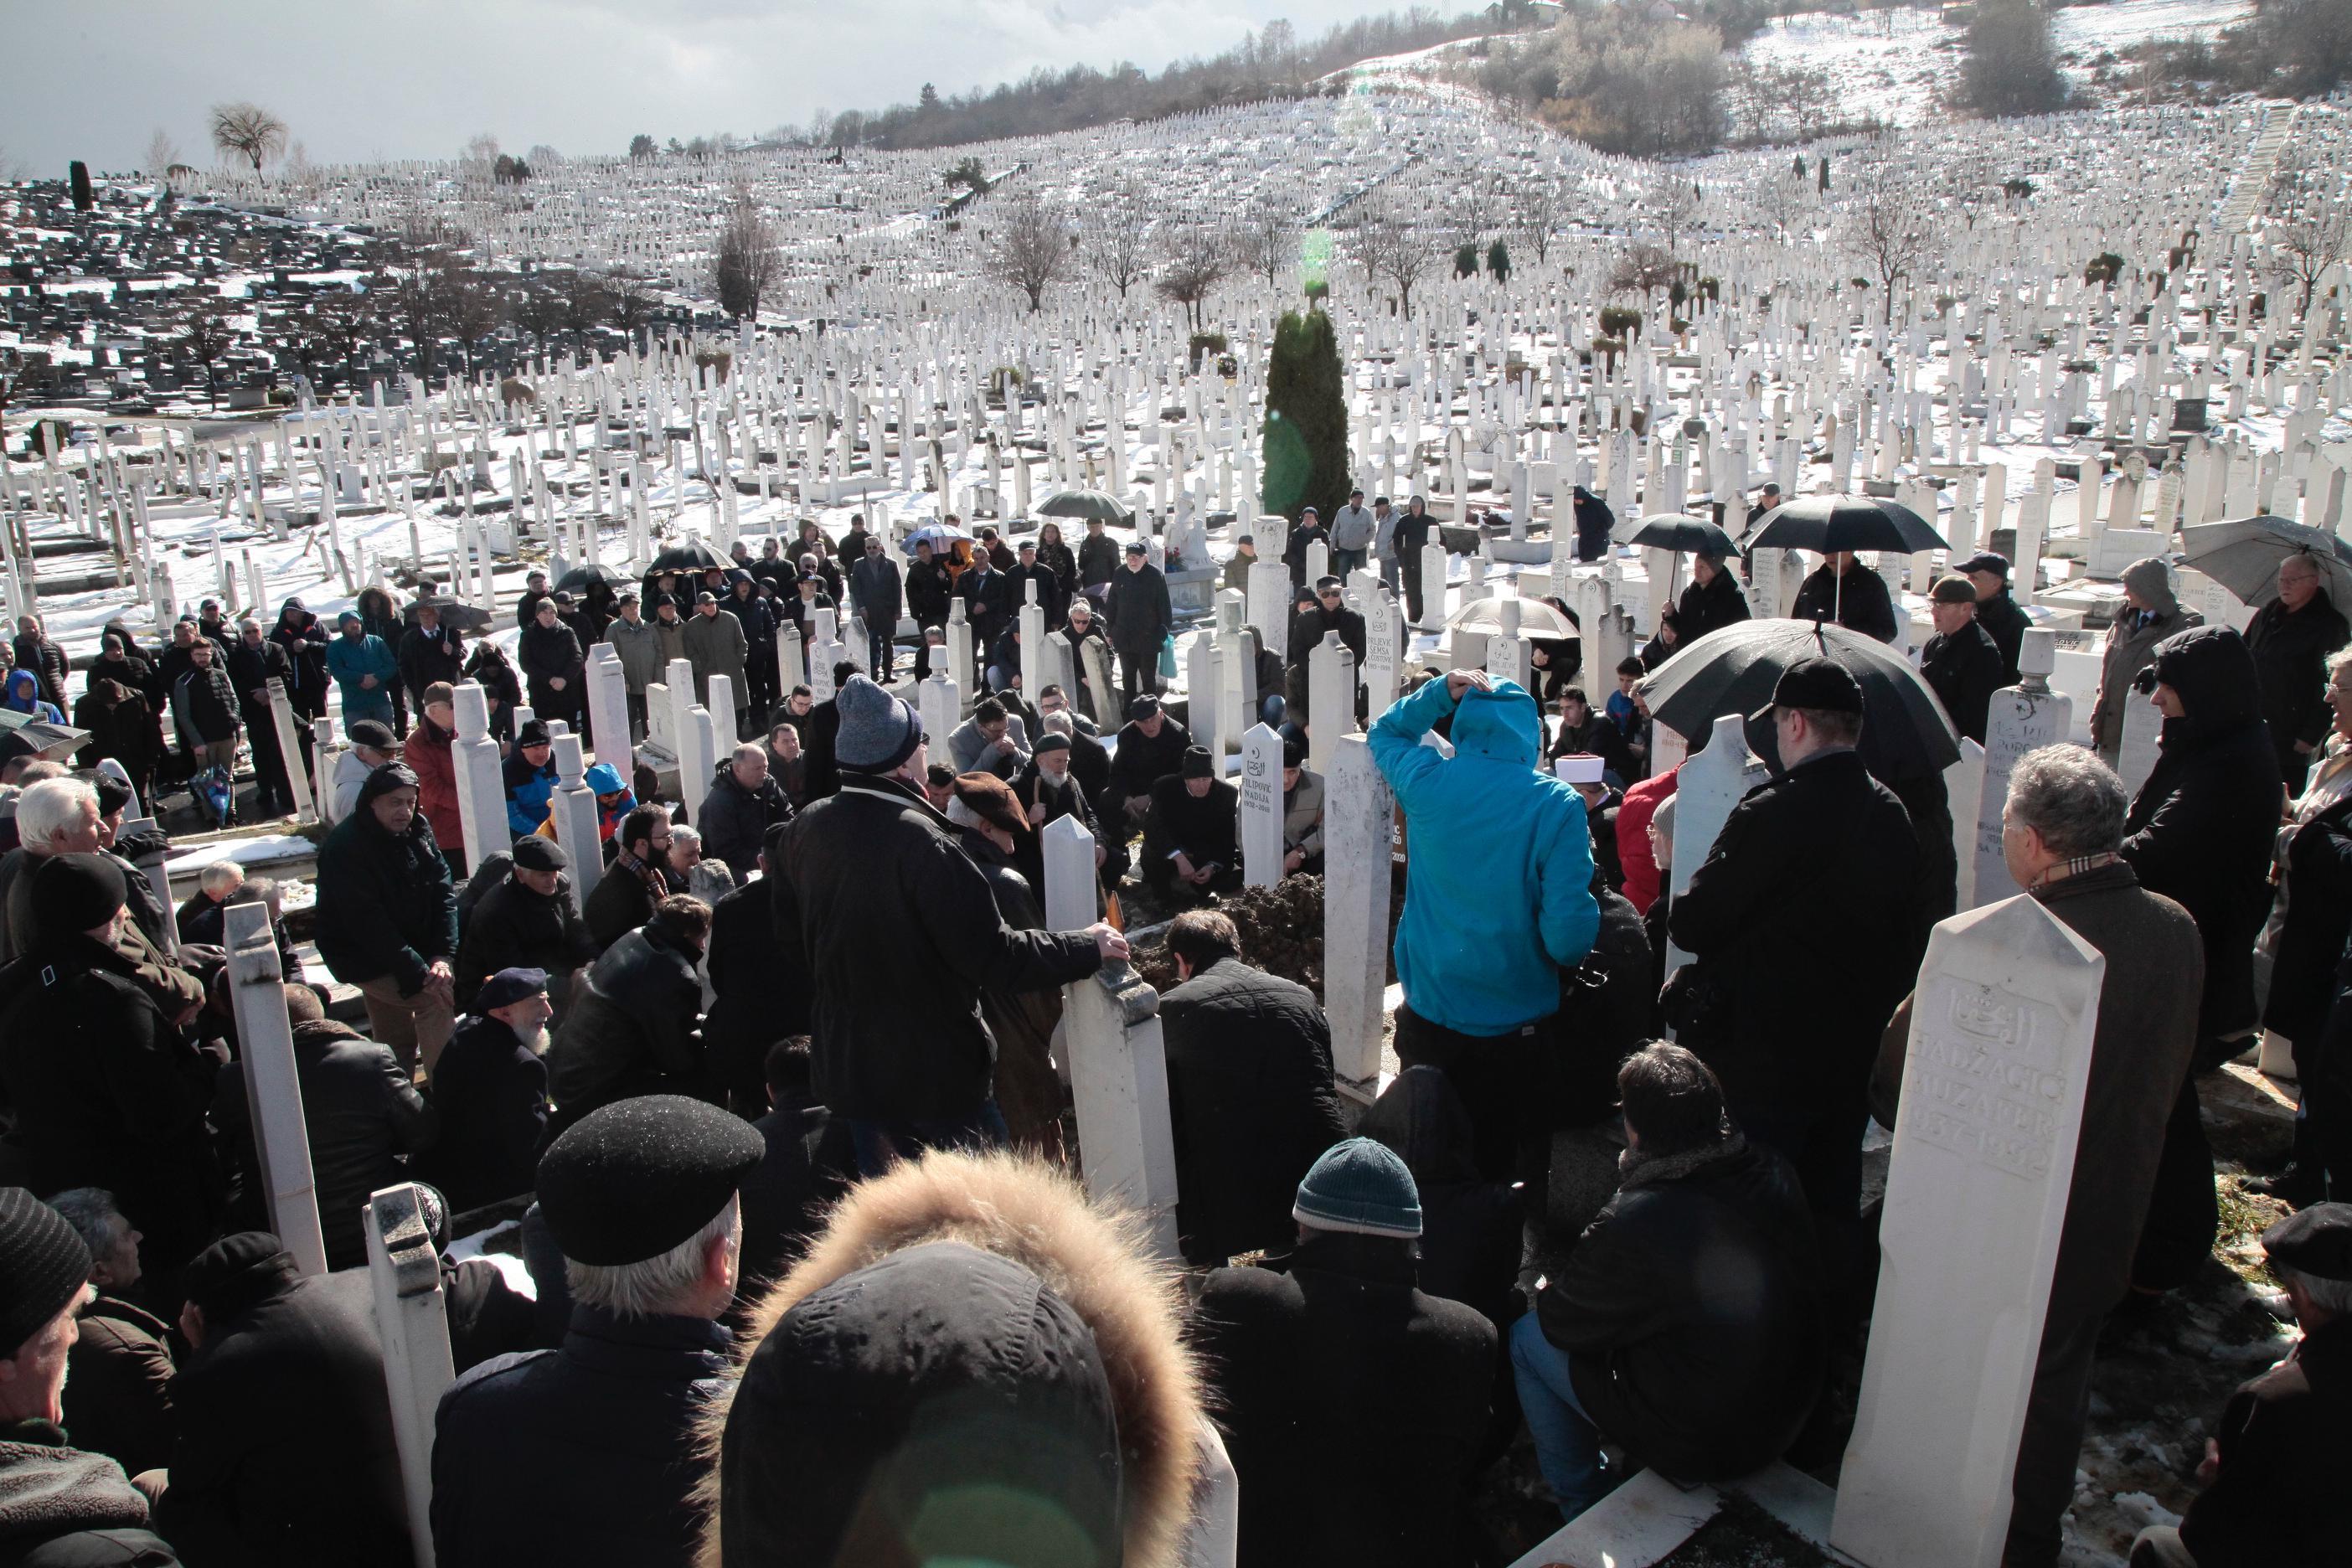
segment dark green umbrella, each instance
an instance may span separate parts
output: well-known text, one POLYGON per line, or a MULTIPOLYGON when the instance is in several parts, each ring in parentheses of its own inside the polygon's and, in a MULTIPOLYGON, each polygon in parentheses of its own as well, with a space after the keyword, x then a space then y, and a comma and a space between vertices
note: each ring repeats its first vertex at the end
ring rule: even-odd
MULTIPOLYGON (((1654 719, 1686 738, 1700 741, 1722 714, 1750 715, 1769 704, 1780 675, 1801 659, 1820 654, 1834 658, 1857 678, 1866 708, 1859 751, 1867 770, 1883 780, 1937 773, 1959 758, 1958 738, 1928 685, 1902 654, 1867 636, 1832 622, 1773 619, 1741 622, 1714 632, 1676 654, 1641 684, 1654 719)), ((1770 723, 1748 723, 1748 746, 1769 763, 1778 765, 1777 738, 1770 723)))

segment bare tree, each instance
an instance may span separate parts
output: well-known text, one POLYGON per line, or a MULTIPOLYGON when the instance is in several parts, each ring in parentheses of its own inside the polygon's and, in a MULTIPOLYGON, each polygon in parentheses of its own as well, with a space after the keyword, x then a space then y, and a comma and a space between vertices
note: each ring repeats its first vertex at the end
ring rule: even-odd
POLYGON ((1895 285, 1914 274, 1938 239, 1934 218, 1915 181, 1903 177, 1882 158, 1850 176, 1850 189, 1841 226, 1844 247, 1875 272, 1882 295, 1882 321, 1890 325, 1895 285))
POLYGON ((184 322, 174 342, 179 353, 198 364, 205 374, 209 401, 214 409, 218 407, 216 367, 230 347, 233 340, 224 310, 216 305, 209 303, 197 307, 184 322))
POLYGON ((604 293, 610 320, 624 334, 632 337, 650 320, 660 300, 649 282, 632 274, 617 273, 606 279, 604 293))
POLYGON ((142 172, 156 179, 166 178, 171 170, 183 161, 177 145, 164 130, 159 127, 152 134, 142 165, 142 172))
POLYGON ((459 341, 469 382, 476 373, 476 346, 497 331, 507 318, 507 301, 503 291, 489 278, 468 262, 459 262, 446 272, 442 305, 444 318, 451 334, 459 341))
POLYGON ((1024 195, 1008 205, 1000 217, 987 259, 988 275, 1020 290, 1027 297, 1033 313, 1040 310, 1045 291, 1055 282, 1066 277, 1070 267, 1071 247, 1062 215, 1047 207, 1033 195, 1024 195))
POLYGON ((1435 237, 1424 232, 1391 201, 1361 203, 1346 231, 1347 250, 1373 287, 1384 284, 1394 289, 1402 314, 1411 318, 1410 290, 1440 258, 1435 237))
POLYGON ((1680 268, 1667 250, 1657 245, 1643 243, 1631 246, 1614 262, 1606 283, 1612 295, 1638 294, 1643 299, 1645 309, 1656 292, 1672 287, 1680 268))
POLYGON ((1538 177, 1518 193, 1516 205, 1522 231, 1539 265, 1546 263, 1549 245, 1564 214, 1559 185, 1549 178, 1538 177))
POLYGON ((1269 194, 1262 194, 1250 205, 1235 228, 1234 241, 1240 261, 1248 270, 1262 277, 1270 291, 1276 287, 1283 267, 1297 258, 1297 216, 1288 205, 1269 194))
POLYGON ((215 105, 210 113, 209 133, 213 145, 221 154, 246 158, 257 176, 266 163, 284 153, 289 134, 285 122, 271 112, 248 101, 215 105))
POLYGON ((374 296, 367 292, 339 289, 319 295, 312 304, 303 329, 315 363, 338 363, 348 371, 356 362, 362 350, 373 342, 380 330, 374 296))
POLYGON ((467 236, 431 212, 422 207, 411 210, 399 224, 392 243, 387 282, 383 293, 386 316, 406 334, 415 352, 419 375, 429 382, 449 310, 449 296, 466 269, 467 236))
POLYGON ((2269 194, 2270 229, 2268 235, 2275 274, 2298 289, 2297 315, 2306 316, 2318 282, 2337 261, 2352 260, 2352 194, 2346 191, 2346 171, 2292 142, 2281 150, 2269 194))
POLYGON ((783 262, 775 230, 747 185, 738 185, 725 226, 720 232, 714 255, 714 279, 721 309, 740 319, 756 320, 761 299, 781 280, 783 262))
POLYGON ((1092 216, 1083 251, 1088 266, 1117 289, 1123 301, 1130 289, 1144 278, 1149 253, 1149 219, 1141 192, 1133 183, 1122 181, 1109 199, 1092 216))
POLYGON ((1685 237, 1698 226, 1701 204, 1700 195, 1696 184, 1675 174, 1670 174, 1668 186, 1658 204, 1658 217, 1668 256, 1677 261, 1681 259, 1685 237))
POLYGON ((1188 321, 1193 332, 1204 331, 1203 304, 1208 294, 1225 277, 1232 265, 1232 247, 1225 236, 1207 226, 1189 226, 1178 233, 1154 289, 1163 298, 1186 309, 1188 321))

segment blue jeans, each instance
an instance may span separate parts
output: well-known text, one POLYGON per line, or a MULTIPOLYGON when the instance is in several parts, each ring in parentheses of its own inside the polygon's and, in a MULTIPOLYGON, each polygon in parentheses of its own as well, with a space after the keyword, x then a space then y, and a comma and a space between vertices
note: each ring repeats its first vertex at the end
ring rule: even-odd
POLYGON ((888 1121, 847 1119, 861 1176, 871 1178, 885 1173, 897 1161, 917 1159, 928 1148, 951 1148, 979 1152, 1004 1147, 1010 1143, 1009 1128, 992 1098, 960 1117, 888 1121))
POLYGON ((1619 1479, 1608 1473, 1601 1452, 1600 1433, 1583 1410, 1571 1384, 1569 1355, 1543 1337, 1535 1310, 1523 1314, 1509 1331, 1509 1349, 1518 1396, 1536 1447, 1540 1472, 1555 1496, 1565 1521, 1571 1521, 1606 1496, 1619 1479))
POLYGON ((1349 549, 1334 547, 1330 552, 1328 564, 1331 574, 1344 578, 1351 572, 1364 566, 1368 552, 1363 549, 1349 549))

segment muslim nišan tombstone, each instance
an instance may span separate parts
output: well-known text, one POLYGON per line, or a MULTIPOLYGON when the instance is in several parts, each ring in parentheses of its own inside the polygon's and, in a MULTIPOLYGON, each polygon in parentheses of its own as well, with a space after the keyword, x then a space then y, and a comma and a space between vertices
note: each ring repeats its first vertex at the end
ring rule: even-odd
POLYGON ((2016 896, 1941 922, 1932 934, 1916 988, 1880 1234, 1881 1261, 1860 1403, 1838 1489, 1832 1544, 1874 1568, 1994 1568, 2001 1557, 2014 1469, 2070 1189, 2105 959, 2029 897, 2016 896))
POLYGON ((2011 771, 2028 752, 2066 740, 2073 712, 2071 699, 2049 689, 2048 676, 2054 664, 2053 634, 2038 627, 2027 630, 2021 651, 2021 684, 1995 692, 1988 716, 1985 768, 1976 839, 1975 900, 1979 906, 2009 896, 2020 890, 2008 871, 2002 847, 2002 817, 2011 771))
POLYGON ((1243 738, 1238 784, 1239 835, 1245 885, 1269 887, 1279 881, 1283 873, 1283 742, 1276 731, 1262 722, 1250 727, 1243 738))

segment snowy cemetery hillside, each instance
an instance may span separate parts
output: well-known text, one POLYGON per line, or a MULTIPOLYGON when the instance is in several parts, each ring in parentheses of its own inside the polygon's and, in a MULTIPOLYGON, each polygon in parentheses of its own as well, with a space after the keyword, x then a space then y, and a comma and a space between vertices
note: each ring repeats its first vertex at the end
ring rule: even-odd
MULTIPOLYGON (((902 561, 908 534, 948 519, 1033 541, 1058 491, 1101 491, 1168 574, 1176 619, 1164 696, 1237 778, 1269 763, 1255 655, 1289 649, 1293 585, 1278 549, 1300 502, 1425 496, 1434 515, 1416 619, 1374 569, 1346 583, 1371 633, 1361 666, 1335 639, 1306 655, 1316 712, 1384 711, 1422 672, 1469 666, 1534 684, 1522 604, 1554 598, 1578 616, 1583 682, 1597 702, 1690 577, 1688 561, 1630 539, 1643 519, 1706 517, 1743 541, 1761 488, 1897 500, 1930 523, 1942 547, 1864 558, 1893 594, 1897 647, 1916 656, 1934 579, 1982 549, 2005 554, 2032 621, 2024 690, 1943 774, 1969 963, 1998 965, 2018 926, 2000 847, 2005 770, 2032 744, 2085 740, 2125 567, 2184 550, 2183 530, 2266 514, 2352 541, 2352 118, 2342 100, 2139 102, 2096 58, 2132 40, 2212 32, 2243 12, 2242 0, 2138 0, 2058 13, 2066 68, 2094 106, 2053 116, 1964 120, 1947 111, 1953 26, 1927 14, 1778 18, 1745 46, 1749 60, 1825 71, 1844 118, 1890 128, 1663 163, 1604 154, 1478 94, 1461 44, 1341 71, 1312 97, 940 152, 746 144, 709 154, 542 160, 519 180, 488 159, 194 172, 0 185, 0 606, 39 619, 71 660, 73 697, 111 621, 151 647, 204 600, 269 626, 289 598, 331 622, 372 586, 436 598, 511 650, 526 572, 600 568, 635 584, 664 550, 843 534, 857 517, 902 561), (1270 353, 1285 313, 1314 309, 1333 325, 1345 394, 1345 462, 1318 464, 1267 407, 1270 353), (1619 539, 1600 561, 1576 558, 1571 497, 1581 487, 1609 503, 1619 539), (1226 582, 1240 534, 1270 563, 1226 582)), ((1943 1200, 1876 1135, 1872 1180, 1922 1216, 1980 1198, 2038 1245, 1903 1280, 1904 1339, 1946 1372, 1863 1389, 1867 1483, 1837 1493, 1838 1452, 1748 1489, 1789 1529, 1879 1568, 1907 1568, 1906 1512, 1961 1533, 2008 1494, 1960 1462, 1969 1441, 2014 1446, 2021 1391, 1978 1386, 1996 1310, 2046 1289, 2063 1182, 2021 1194, 1954 1157, 1943 1200)), ((2236 1163, 2283 1143, 2291 1098, 2250 1055, 2207 1091, 2231 1200, 2221 1268, 2103 1370, 2068 1544, 2074 1563, 2119 1563, 2136 1528, 2177 1516, 2221 1398, 2279 1348, 2236 1163)), ((1343 1087, 1361 1101, 1391 1077, 1391 798, 1359 734, 1325 723, 1309 735, 1333 829, 1314 955, 1343 1087)), ((591 655, 584 724, 559 748, 559 837, 595 828, 583 766, 645 763, 691 811, 736 739, 743 693, 672 665, 633 735, 617 659, 591 655)), ((1107 1080, 1158 1027, 1129 994, 1089 1010, 1074 1077, 1089 1185, 1166 1210, 1165 1085, 1107 1080)), ((181 837, 161 876, 178 897, 223 856, 279 875, 298 936, 344 713, 331 697, 293 815, 214 824, 181 792, 142 804, 181 837)), ((1555 1542, 1502 1532, 1545 1563, 1646 1529, 1660 1561, 1723 1501, 1656 1483, 1555 1542)), ((1733 725, 1693 762, 1670 878, 1679 887, 1757 767, 1733 725)), ((508 842, 486 710, 464 687, 457 710, 469 865, 508 842)), ((981 694, 961 609, 947 627, 951 679, 913 680, 905 619, 895 688, 923 712, 935 753, 981 694)), ((834 662, 872 663, 848 604, 777 634, 784 679, 832 695, 834 662)), ((2089 1042, 2081 971, 2052 958, 2013 982, 2078 1064, 2089 1042)), ((1111 680, 1024 609, 1022 689, 1111 680)), ((1782 617, 1817 557, 1761 548, 1741 571, 1755 616, 1782 617)), ((1067 841, 1048 847, 1048 923, 1085 926, 1097 889, 1067 841)), ((2178 595, 2209 621, 2244 625, 2261 597, 2176 564, 2178 595)), ((1242 820, 1249 883, 1278 880, 1280 791, 1242 820)), ((2134 700, 2119 770, 2135 787, 2153 765, 2154 708, 2134 700)), ((1658 731, 1656 770, 1703 737, 1658 731)), ((584 900, 595 854, 572 859, 584 900)))

